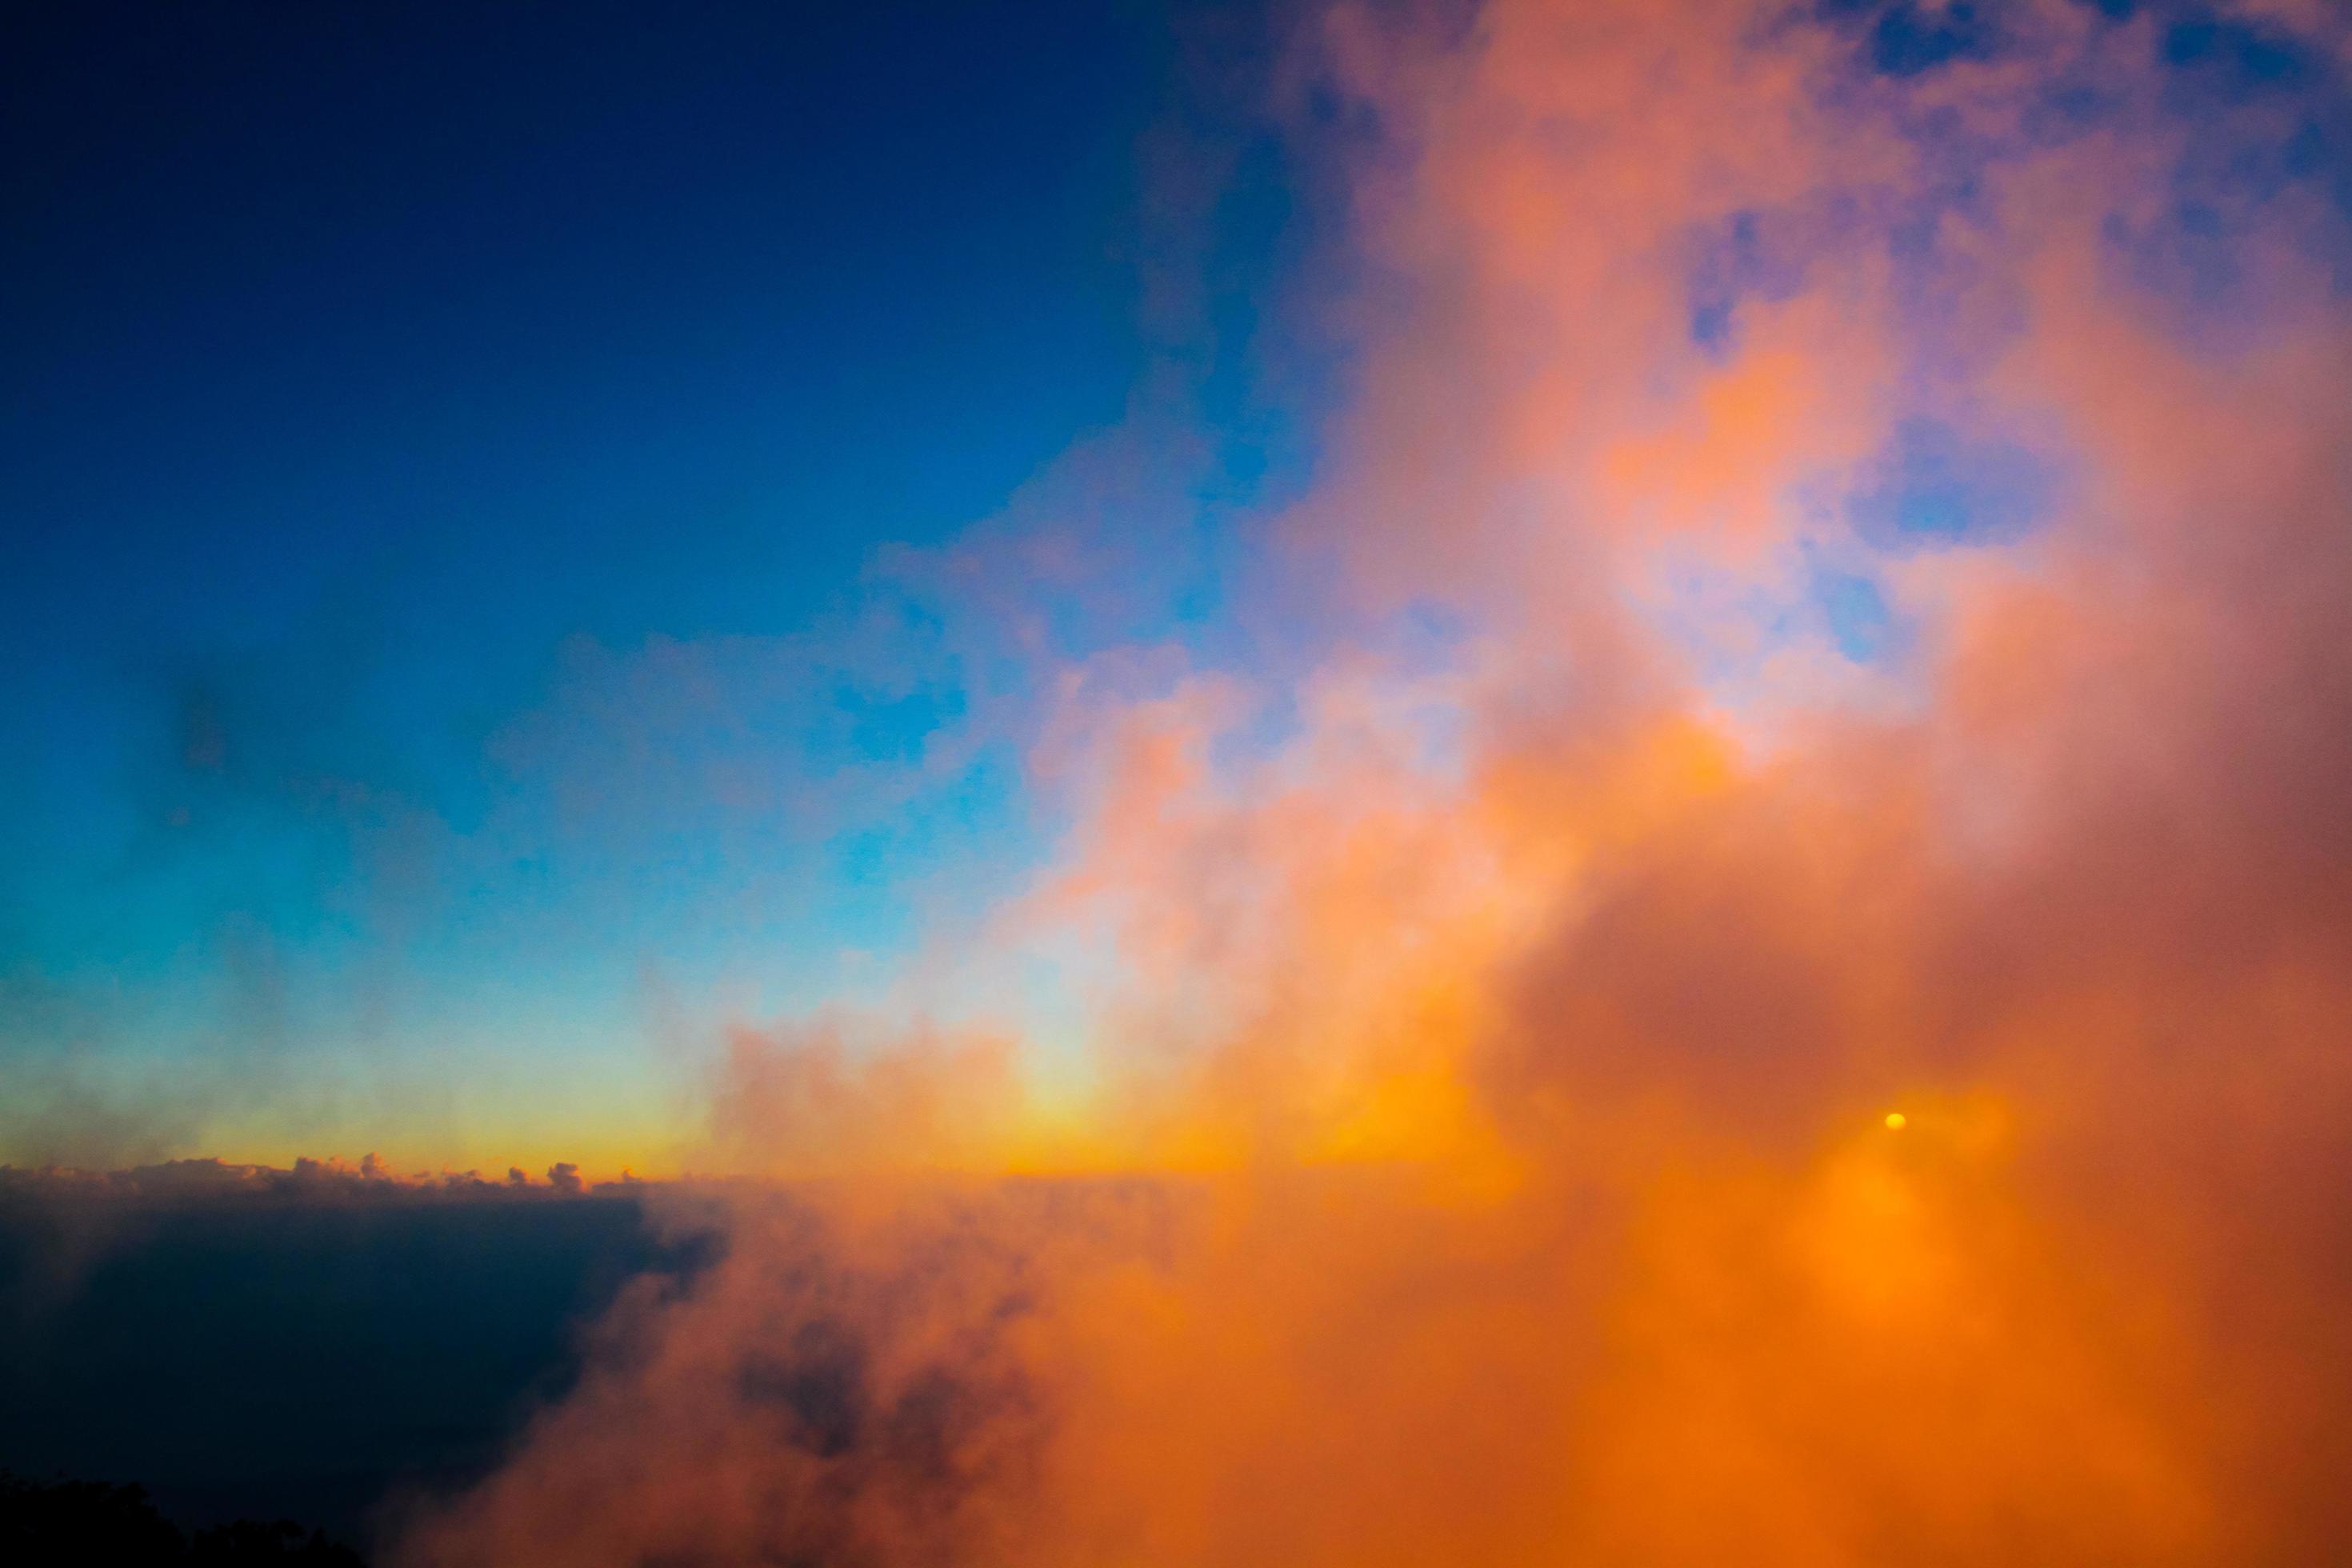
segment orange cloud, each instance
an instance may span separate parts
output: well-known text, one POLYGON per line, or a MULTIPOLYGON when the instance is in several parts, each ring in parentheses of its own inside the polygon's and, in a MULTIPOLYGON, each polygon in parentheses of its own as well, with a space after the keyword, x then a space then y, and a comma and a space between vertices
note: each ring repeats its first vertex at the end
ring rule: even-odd
POLYGON ((1837 29, 1745 5, 1495 3, 1461 36, 1337 12, 1320 36, 1330 77, 1386 130, 1355 192, 1378 311, 1330 478, 1284 531, 1372 605, 1435 595, 1475 626, 1442 679, 1344 647, 1292 693, 1297 723, 1267 743, 1243 671, 1098 702, 1081 675, 1042 759, 1083 811, 1065 858, 992 934, 1011 952, 1088 952, 1086 1177, 973 1183, 990 1169, 1037 1168, 1035 1085, 1017 1042, 913 1043, 857 1054, 826 1033, 739 1042, 714 1114, 738 1167, 836 1177, 827 1188, 737 1196, 730 1257, 688 1299, 632 1300, 577 1394, 536 1423, 507 1468, 407 1538, 419 1563, 793 1561, 1060 1564, 2313 1563, 2352 1545, 2347 1192, 2352 1035, 2352 487, 2344 305, 2283 243, 2246 242, 2263 282, 2217 343, 2105 250, 2101 220, 2168 167, 2147 34, 2061 5, 2016 8, 2030 50, 1907 86, 1860 71, 1837 29), (1811 550, 1870 561, 1917 632, 1900 706, 1815 702, 1755 728, 1724 708, 1673 629, 1674 562, 1782 595, 1811 550), (2022 534, 1885 542, 1822 500, 1895 436, 1904 399, 2063 455, 2047 512, 2022 534), (1718 355, 1693 341, 1679 248, 1739 211, 1794 211, 1820 256, 1750 301, 1739 339, 1718 355), (2117 95, 2113 121, 2070 142, 2028 134, 2035 86, 2064 66, 2117 95), (1986 147, 1965 200, 1937 184, 1960 145, 1986 147), (1940 223, 1955 233, 1906 276, 1893 253, 1940 223), (912 1164, 966 1180, 869 1185, 912 1164))

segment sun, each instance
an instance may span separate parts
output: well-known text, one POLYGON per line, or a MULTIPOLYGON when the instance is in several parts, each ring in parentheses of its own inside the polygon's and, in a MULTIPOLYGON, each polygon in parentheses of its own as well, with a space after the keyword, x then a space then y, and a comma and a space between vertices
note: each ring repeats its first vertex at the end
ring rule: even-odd
POLYGON ((1901 1131, 1907 1123, 1907 1118, 1901 1111, 1890 1111, 1884 1117, 1884 1124, 1890 1131, 1901 1131))

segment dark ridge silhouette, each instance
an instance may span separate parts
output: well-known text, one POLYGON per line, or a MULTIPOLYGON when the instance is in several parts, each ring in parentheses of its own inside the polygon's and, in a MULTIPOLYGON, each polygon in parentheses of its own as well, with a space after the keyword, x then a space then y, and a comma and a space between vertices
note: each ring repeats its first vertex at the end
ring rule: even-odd
POLYGON ((39 1482, 0 1472, 0 1561, 16 1568, 81 1568, 95 1563, 124 1568, 242 1568, 254 1564, 296 1565, 299 1568, 366 1568, 362 1555, 316 1529, 307 1530, 293 1521, 241 1520, 186 1535, 160 1513, 142 1486, 66 1479, 39 1482))

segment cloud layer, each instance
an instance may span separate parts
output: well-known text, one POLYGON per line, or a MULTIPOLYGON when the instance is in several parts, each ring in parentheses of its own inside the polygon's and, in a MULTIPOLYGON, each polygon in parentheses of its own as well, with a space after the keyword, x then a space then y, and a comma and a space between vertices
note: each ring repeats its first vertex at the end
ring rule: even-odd
MULTIPOLYGON (((648 1285, 615 1314, 580 1391, 533 1425, 506 1470, 407 1537, 415 1563, 2306 1563, 2346 1548, 2347 1207, 2352 954, 2352 519, 2347 26, 2327 8, 1496 1, 1476 12, 1318 11, 1278 78, 1288 132, 1344 192, 1351 240, 1318 318, 1354 354, 1316 484, 1236 569, 1229 601, 1265 658, 1043 649, 1030 783, 1073 813, 1058 858, 943 965, 1052 975, 1074 1049, 1006 1032, 818 1020, 740 1033, 714 1080, 714 1163, 807 1184, 736 1199, 730 1256, 684 1295, 648 1285)), ((976 585, 1020 579, 978 549, 976 585)))

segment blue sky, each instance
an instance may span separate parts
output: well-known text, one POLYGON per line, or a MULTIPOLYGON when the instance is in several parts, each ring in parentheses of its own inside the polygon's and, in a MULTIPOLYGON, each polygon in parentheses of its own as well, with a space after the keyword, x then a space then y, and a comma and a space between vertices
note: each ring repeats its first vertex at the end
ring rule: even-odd
POLYGON ((1139 5, 863 8, 404 5, 400 7, 51 7, 10 22, 0 100, 16 212, 1 240, 0 491, 11 568, 0 577, 0 745, 18 761, 0 775, 0 1053, 72 1063, 87 1132, 53 1104, 47 1136, 68 1153, 146 1098, 192 1100, 159 1140, 217 1133, 282 1156, 290 1141, 366 1137, 367 1086, 443 1104, 436 1138, 478 1152, 470 1105, 602 1073, 644 1091, 649 995, 730 975, 771 1005, 909 941, 919 914, 901 874, 953 855, 983 880, 1034 848, 1003 752, 983 749, 886 824, 714 805, 710 767, 754 779, 906 761, 966 700, 946 664, 861 689, 808 629, 923 608, 856 584, 877 544, 934 544, 991 513, 1079 437, 1125 420, 1151 364, 1181 361, 1178 401, 1241 395, 1215 331, 1246 336, 1247 255, 1281 226, 1279 204, 1228 211, 1238 262, 1186 260, 1199 321, 1142 298, 1166 240, 1139 184, 1144 137, 1181 133, 1177 33, 1139 5), (713 725, 618 741, 609 684, 696 662, 761 693, 713 725), (269 1130, 210 1125, 206 1069, 245 1082, 254 1061, 326 1097, 269 1130))

